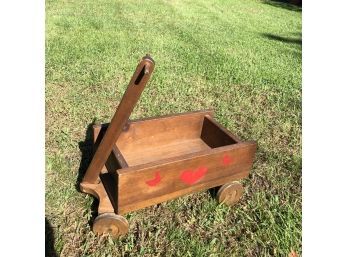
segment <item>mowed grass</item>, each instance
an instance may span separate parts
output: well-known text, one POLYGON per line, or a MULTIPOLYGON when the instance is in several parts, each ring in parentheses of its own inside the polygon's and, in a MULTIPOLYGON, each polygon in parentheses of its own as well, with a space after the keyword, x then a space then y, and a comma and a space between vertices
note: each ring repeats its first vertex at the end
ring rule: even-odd
POLYGON ((59 1, 47 0, 46 5, 46 239, 47 255, 74 256, 286 256, 293 251, 301 255, 301 50, 301 10, 283 3, 252 0, 216 1, 203 0, 191 1, 143 1, 79 0, 59 1), (88 126, 95 121, 108 122, 112 116, 140 58, 149 52, 156 61, 155 72, 130 118, 146 117, 204 109, 214 109, 218 121, 243 140, 256 140, 258 144, 257 156, 249 177, 242 181, 246 190, 240 202, 232 208, 221 205, 207 192, 190 195, 125 215, 130 225, 130 232, 122 238, 96 237, 91 231, 91 222, 95 216, 96 203, 91 196, 80 193, 77 186, 91 159, 91 136, 88 126))

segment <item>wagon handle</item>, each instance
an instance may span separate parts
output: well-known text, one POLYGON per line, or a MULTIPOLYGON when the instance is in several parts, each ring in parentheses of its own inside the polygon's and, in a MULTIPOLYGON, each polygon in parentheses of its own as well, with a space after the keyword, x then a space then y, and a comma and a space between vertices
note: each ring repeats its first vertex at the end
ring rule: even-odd
POLYGON ((109 156, 111 153, 113 146, 122 132, 122 130, 126 124, 141 94, 153 71, 155 63, 153 59, 148 55, 145 55, 139 63, 133 75, 117 109, 101 141, 95 153, 83 179, 82 183, 96 183, 100 173, 109 156))

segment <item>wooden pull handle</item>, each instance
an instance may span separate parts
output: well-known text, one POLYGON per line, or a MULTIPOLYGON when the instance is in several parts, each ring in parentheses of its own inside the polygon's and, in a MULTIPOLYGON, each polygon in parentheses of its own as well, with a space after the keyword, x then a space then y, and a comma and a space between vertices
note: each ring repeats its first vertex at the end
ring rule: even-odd
POLYGON ((153 59, 147 54, 140 62, 137 67, 119 105, 96 151, 84 177, 83 182, 90 183, 96 183, 100 173, 110 154, 113 146, 122 132, 123 127, 125 126, 141 94, 153 71, 155 63, 153 59))

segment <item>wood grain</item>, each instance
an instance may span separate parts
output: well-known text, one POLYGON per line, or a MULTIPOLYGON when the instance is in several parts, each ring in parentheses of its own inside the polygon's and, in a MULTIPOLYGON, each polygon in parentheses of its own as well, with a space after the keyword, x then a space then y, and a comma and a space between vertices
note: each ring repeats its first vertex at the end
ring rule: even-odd
POLYGON ((114 212, 115 210, 113 205, 111 201, 111 199, 115 199, 116 195, 114 192, 114 198, 109 198, 108 194, 107 194, 103 184, 101 181, 98 183, 91 184, 86 182, 81 182, 80 185, 80 190, 85 193, 92 195, 99 200, 98 210, 98 214, 114 212))
POLYGON ((123 217, 114 213, 105 213, 98 215, 98 217, 94 220, 93 227, 93 232, 98 235, 106 234, 110 235, 114 237, 118 237, 127 233, 128 233, 129 225, 126 219, 123 217))
POLYGON ((130 154, 130 152, 137 151, 149 146, 153 149, 166 145, 175 144, 179 140, 188 140, 200 138, 203 121, 205 115, 210 115, 212 111, 201 111, 199 112, 192 112, 176 115, 155 117, 148 119, 134 121, 130 121, 128 130, 123 132, 118 139, 116 144, 127 160, 126 156, 130 154))
POLYGON ((229 145, 241 142, 238 138, 218 124, 217 122, 208 115, 206 115, 203 121, 201 132, 201 137, 204 142, 209 146, 212 148, 214 148, 229 145))
POLYGON ((199 137, 195 139, 190 139, 173 141, 169 143, 161 145, 155 146, 157 145, 146 144, 141 148, 136 148, 132 151, 123 151, 123 154, 129 166, 133 166, 146 163, 154 162, 160 160, 176 157, 188 154, 203 151, 211 148, 203 142, 199 137))
POLYGON ((148 164, 145 164, 118 170, 118 213, 124 213, 142 208, 178 197, 182 195, 199 191, 220 185, 232 180, 240 179, 247 176, 252 164, 256 148, 256 143, 251 141, 208 150, 202 152, 189 154, 148 164), (205 175, 193 185, 188 185, 184 183, 180 179, 181 174, 185 171, 196 171, 201 167, 206 167, 207 171, 205 175), (145 183, 154 177, 158 170, 162 178, 160 183, 155 187, 150 187, 145 183), (224 165, 223 158, 227 153, 234 161, 228 166, 224 165))
MULTIPOLYGON (((128 165, 123 156, 116 145, 113 145, 112 150, 101 172, 102 173, 110 172, 114 172, 119 169, 128 167, 128 165)), ((94 144, 94 148, 97 148, 103 137, 104 136, 108 126, 104 124, 100 125, 100 124, 93 126, 94 144)))
POLYGON ((146 84, 149 79, 152 72, 154 68, 154 64, 153 60, 146 55, 138 65, 119 105, 98 147, 95 153, 83 179, 83 181, 89 183, 93 183, 97 182, 99 175, 109 156, 112 151, 113 146, 122 132, 123 128, 127 122, 130 116, 132 111, 136 104, 146 84))
POLYGON ((154 68, 154 61, 147 55, 138 65, 123 97, 110 123, 106 124, 93 126, 93 138, 96 150, 92 160, 80 185, 82 191, 91 194, 99 199, 98 216, 94 224, 93 229, 97 234, 110 233, 117 236, 128 232, 128 222, 116 213, 122 214, 166 201, 185 195, 225 184, 218 193, 219 201, 233 204, 240 198, 243 187, 235 182, 228 184, 228 182, 239 180, 247 176, 252 166, 257 146, 256 142, 252 141, 243 142, 213 119, 213 112, 209 110, 156 117, 130 121, 129 118, 154 68))
MULTIPOLYGON (((94 124, 92 128, 93 132, 93 141, 94 143, 93 148, 93 152, 95 152, 99 145, 105 133, 106 129, 105 125, 103 128, 101 125, 94 124)), ((107 171, 106 165, 104 165, 101 171, 101 173, 106 173, 107 171)))

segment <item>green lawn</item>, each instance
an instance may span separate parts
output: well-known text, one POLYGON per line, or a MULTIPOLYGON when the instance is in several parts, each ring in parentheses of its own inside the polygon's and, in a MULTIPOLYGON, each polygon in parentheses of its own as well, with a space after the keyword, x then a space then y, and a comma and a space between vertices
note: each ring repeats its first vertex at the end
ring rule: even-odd
POLYGON ((302 69, 301 26, 302 10, 279 2, 267 2, 255 0, 191 1, 149 1, 47 0, 46 5, 46 247, 60 256, 287 256, 292 250, 301 256, 301 204, 301 164, 301 75, 302 69), (87 129, 93 121, 106 122, 110 120, 139 59, 149 52, 156 61, 156 67, 152 78, 131 118, 147 117, 203 109, 214 109, 218 121, 242 139, 256 140, 258 144, 257 156, 249 178, 244 180, 245 194, 239 203, 231 208, 220 205, 206 192, 190 195, 125 215, 130 224, 130 231, 128 235, 118 240, 106 237, 95 237, 91 230, 91 222, 95 216, 96 203, 91 196, 79 193, 76 186, 91 158, 91 135, 87 129))

